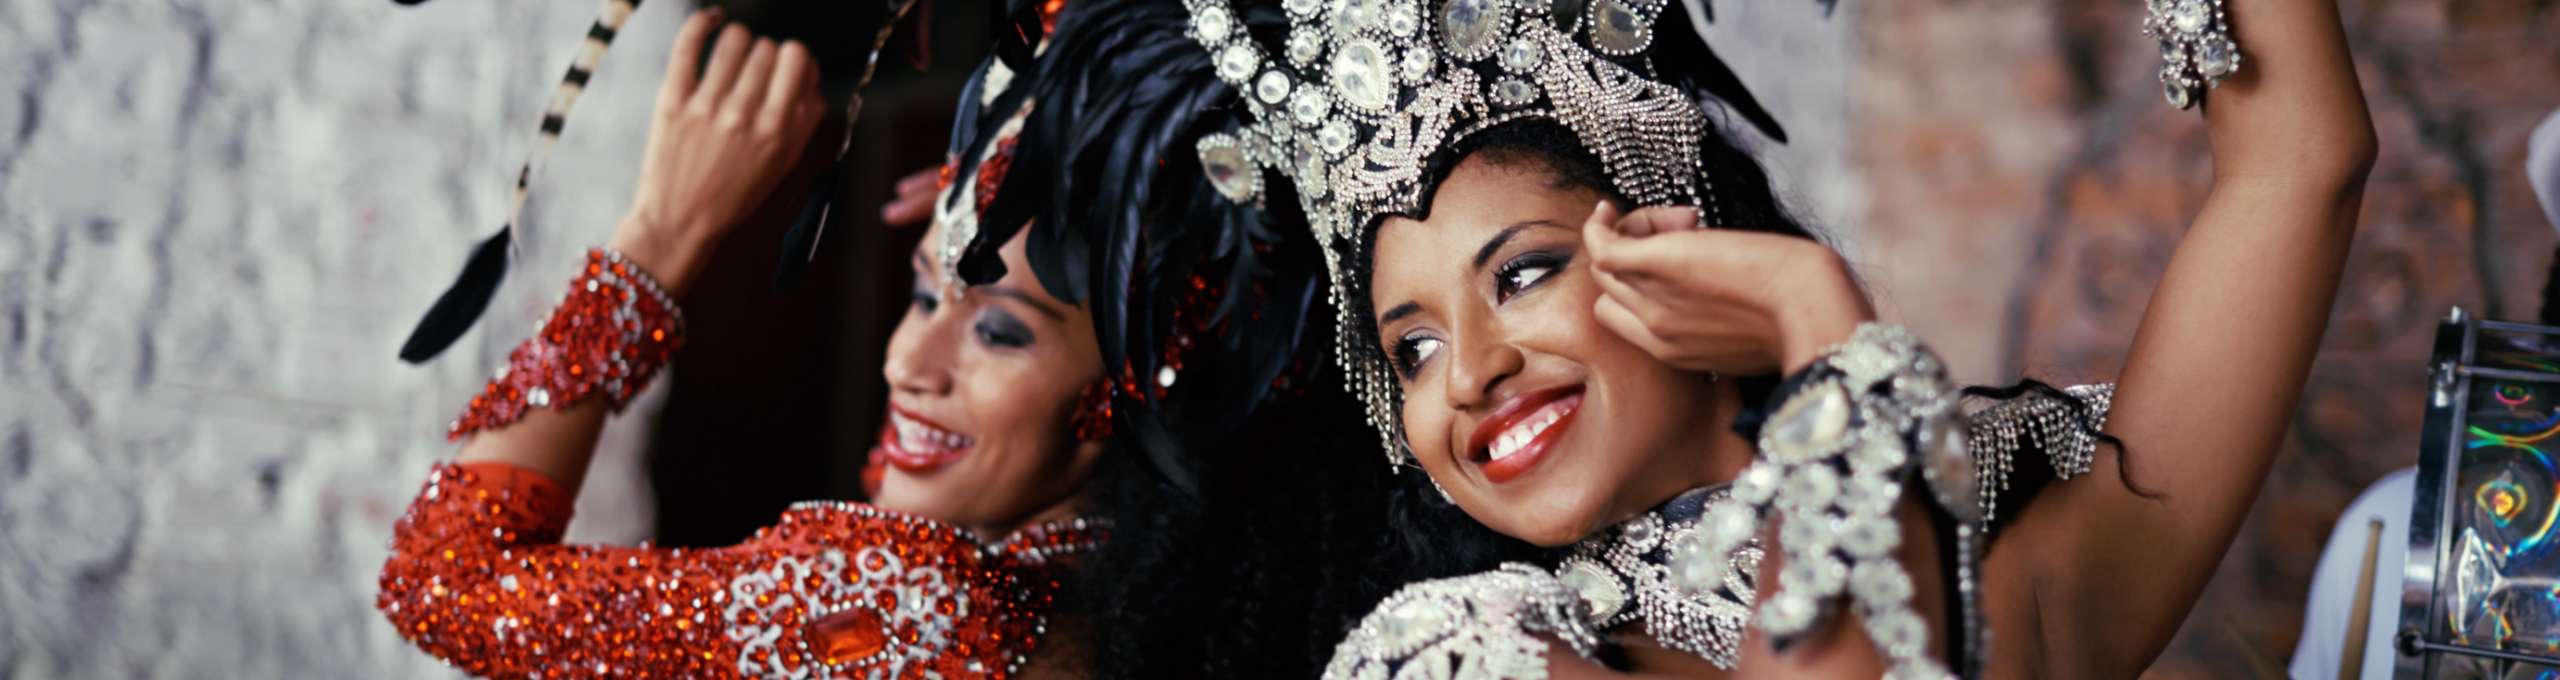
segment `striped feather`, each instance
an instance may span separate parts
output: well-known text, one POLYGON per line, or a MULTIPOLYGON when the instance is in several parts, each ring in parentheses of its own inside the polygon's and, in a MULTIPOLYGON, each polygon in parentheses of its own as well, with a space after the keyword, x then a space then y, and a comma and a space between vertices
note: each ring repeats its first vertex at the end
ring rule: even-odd
POLYGON ((487 308, 515 252, 513 233, 528 198, 531 176, 552 150, 565 128, 569 111, 592 77, 595 69, 616 34, 636 10, 640 0, 607 0, 588 30, 581 48, 541 118, 536 143, 516 175, 513 194, 506 219, 499 230, 476 247, 455 283, 440 295, 402 346, 399 357, 408 363, 421 363, 443 352, 467 330, 487 308))

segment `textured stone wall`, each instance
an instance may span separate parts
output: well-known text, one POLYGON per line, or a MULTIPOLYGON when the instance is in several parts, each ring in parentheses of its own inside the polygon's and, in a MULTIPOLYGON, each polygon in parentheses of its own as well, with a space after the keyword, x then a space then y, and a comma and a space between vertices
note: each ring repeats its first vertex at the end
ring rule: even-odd
MULTIPOLYGON (((396 363, 393 350, 474 241, 500 222, 508 183, 529 145, 536 116, 598 6, 590 3, 442 0, 406 10, 386 1, 14 0, 0 3, 0 677, 406 677, 451 675, 401 642, 370 606, 389 527, 433 461, 451 454, 440 436, 445 419, 568 280, 576 248, 601 240, 628 194, 648 104, 680 8, 669 2, 646 8, 605 63, 538 191, 520 265, 480 331, 424 369, 396 363)), ((594 540, 635 541, 651 522, 627 421, 612 432, 574 533, 594 540)))

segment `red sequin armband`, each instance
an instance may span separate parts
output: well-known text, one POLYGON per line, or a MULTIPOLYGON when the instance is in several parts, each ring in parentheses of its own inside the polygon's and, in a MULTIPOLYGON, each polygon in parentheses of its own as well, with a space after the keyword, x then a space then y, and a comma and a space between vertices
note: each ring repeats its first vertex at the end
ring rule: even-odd
POLYGON ((520 344, 449 430, 448 440, 457 440, 478 431, 506 426, 520 420, 531 408, 565 408, 600 393, 617 413, 636 395, 683 344, 683 321, 677 306, 653 278, 612 250, 598 248, 589 250, 586 265, 570 285, 568 293, 532 337, 520 344))

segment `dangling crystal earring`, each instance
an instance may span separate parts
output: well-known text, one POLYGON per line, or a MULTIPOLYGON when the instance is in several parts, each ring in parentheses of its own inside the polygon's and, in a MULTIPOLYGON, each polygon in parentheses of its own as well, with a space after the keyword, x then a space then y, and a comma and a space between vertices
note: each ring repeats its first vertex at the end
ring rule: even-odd
POLYGON ((1106 378, 1088 385, 1080 397, 1070 423, 1077 439, 1084 442, 1095 442, 1107 439, 1113 434, 1113 415, 1111 382, 1106 378))

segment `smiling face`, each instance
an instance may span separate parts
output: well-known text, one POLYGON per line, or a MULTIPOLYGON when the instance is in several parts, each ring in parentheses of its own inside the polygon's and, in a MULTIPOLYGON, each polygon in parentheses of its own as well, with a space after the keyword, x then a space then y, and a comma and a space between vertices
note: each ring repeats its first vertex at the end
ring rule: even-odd
POLYGON ((1691 488, 1731 477, 1745 456, 1730 455, 1731 385, 1670 367, 1601 325, 1593 311, 1601 291, 1582 252, 1581 226, 1604 195, 1560 180, 1543 159, 1512 152, 1481 152, 1462 160, 1435 191, 1429 220, 1387 217, 1377 233, 1370 290, 1382 350, 1403 388, 1403 427, 1414 457, 1464 511, 1498 532, 1545 546, 1565 545, 1691 488))
POLYGON ((939 226, 925 236, 911 259, 915 284, 908 311, 889 341, 883 373, 891 388, 889 412, 873 455, 889 462, 874 502, 885 508, 936 518, 985 532, 1003 531, 1068 500, 1102 452, 1102 443, 1077 441, 1069 423, 1085 387, 1101 378, 1100 359, 1089 311, 1058 301, 1038 285, 1025 256, 1024 229, 1000 249, 1008 273, 996 283, 969 288, 962 299, 945 300, 939 268, 924 253, 924 244, 940 243, 939 226))

